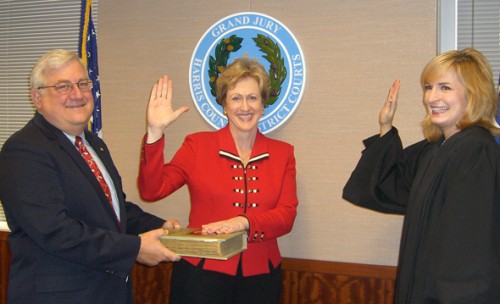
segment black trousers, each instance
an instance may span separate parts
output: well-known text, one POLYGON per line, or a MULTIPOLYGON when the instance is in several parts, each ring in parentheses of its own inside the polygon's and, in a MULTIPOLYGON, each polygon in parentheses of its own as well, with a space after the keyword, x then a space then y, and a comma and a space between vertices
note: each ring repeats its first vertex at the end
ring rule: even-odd
POLYGON ((275 304, 279 303, 281 288, 281 263, 276 269, 269 262, 270 272, 271 273, 247 277, 242 277, 241 266, 241 260, 238 269, 237 275, 233 276, 222 273, 203 270, 204 259, 198 266, 194 266, 183 260, 174 264, 172 275, 170 295, 170 304, 275 304))

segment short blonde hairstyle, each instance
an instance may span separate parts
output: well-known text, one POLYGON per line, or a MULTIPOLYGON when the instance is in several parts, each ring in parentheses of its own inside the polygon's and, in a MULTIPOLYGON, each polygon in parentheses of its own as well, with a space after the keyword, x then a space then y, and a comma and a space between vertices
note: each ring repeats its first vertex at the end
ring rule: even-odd
POLYGON ((246 57, 242 58, 236 59, 229 65, 223 70, 221 75, 218 78, 216 82, 216 99, 218 103, 224 107, 226 102, 227 92, 234 87, 239 80, 249 77, 255 79, 259 86, 264 107, 266 107, 270 92, 270 82, 269 77, 263 66, 255 59, 250 59, 246 57))
MULTIPOLYGON (((498 110, 498 95, 493 81, 492 72, 489 63, 482 53, 472 48, 464 48, 466 49, 448 51, 433 58, 425 67, 421 75, 421 87, 425 96, 426 84, 433 82, 437 78, 450 71, 455 73, 465 89, 466 97, 466 107, 464 115, 457 124, 458 129, 462 129, 473 126, 481 126, 489 130, 493 136, 500 134, 500 130, 495 123, 495 117, 498 110)), ((442 130, 431 122, 431 113, 428 112, 422 123, 422 127, 425 138, 430 141, 438 141, 443 135, 442 130)))

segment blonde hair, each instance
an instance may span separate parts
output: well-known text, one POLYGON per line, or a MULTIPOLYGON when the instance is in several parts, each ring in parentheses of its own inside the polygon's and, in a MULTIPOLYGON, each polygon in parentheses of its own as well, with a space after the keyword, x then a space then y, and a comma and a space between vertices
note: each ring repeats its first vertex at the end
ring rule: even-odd
MULTIPOLYGON (((495 117, 498 110, 498 97, 493 80, 490 66, 487 60, 482 53, 472 48, 466 48, 462 50, 454 50, 443 53, 432 59, 424 68, 421 75, 421 86, 425 96, 426 84, 430 83, 438 77, 450 71, 455 73, 465 89, 466 97, 466 107, 464 115, 457 124, 458 129, 462 129, 474 126, 480 126, 486 128, 494 136, 500 134, 500 128, 495 125, 495 117)), ((430 141, 436 141, 440 139, 443 134, 441 129, 432 123, 431 118, 431 114, 428 112, 422 123, 422 127, 425 138, 430 141)))
POLYGON ((62 49, 55 49, 48 52, 41 57, 34 66, 31 73, 30 78, 31 89, 46 85, 46 72, 52 70, 56 70, 67 63, 74 61, 79 62, 85 72, 87 71, 83 63, 77 54, 71 51, 66 50, 62 49))
POLYGON ((267 102, 270 92, 270 82, 269 77, 263 66, 255 59, 250 59, 246 57, 242 58, 236 59, 229 65, 223 70, 221 75, 218 78, 216 82, 216 100, 220 105, 225 106, 227 94, 228 90, 232 89, 239 80, 249 77, 256 80, 260 89, 262 101, 265 107, 267 106, 267 102))

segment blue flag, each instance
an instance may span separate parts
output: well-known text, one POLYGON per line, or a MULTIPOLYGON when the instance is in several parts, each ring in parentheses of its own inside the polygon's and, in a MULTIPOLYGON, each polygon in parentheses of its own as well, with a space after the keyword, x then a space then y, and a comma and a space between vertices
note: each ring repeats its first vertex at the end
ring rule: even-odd
POLYGON ((92 0, 82 0, 80 25, 79 46, 79 55, 87 68, 90 79, 93 81, 93 87, 92 91, 94 98, 94 111, 89 123, 88 129, 94 133, 100 136, 102 135, 102 122, 101 101, 100 84, 98 66, 97 39, 92 17, 92 0))

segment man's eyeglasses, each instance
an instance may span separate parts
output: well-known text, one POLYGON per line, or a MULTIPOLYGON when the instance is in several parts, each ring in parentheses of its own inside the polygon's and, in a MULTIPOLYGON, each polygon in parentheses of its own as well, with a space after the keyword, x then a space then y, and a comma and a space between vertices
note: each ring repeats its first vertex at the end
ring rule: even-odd
POLYGON ((63 94, 68 94, 72 92, 74 85, 77 85, 80 90, 83 91, 87 91, 91 90, 93 86, 93 82, 89 79, 84 79, 86 80, 80 80, 80 81, 76 83, 72 83, 71 81, 62 81, 52 86, 41 86, 36 89, 54 88, 58 93, 63 94))

